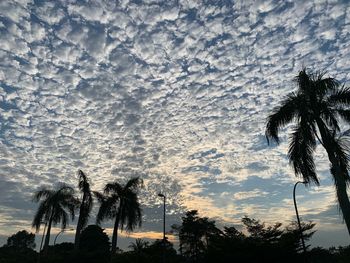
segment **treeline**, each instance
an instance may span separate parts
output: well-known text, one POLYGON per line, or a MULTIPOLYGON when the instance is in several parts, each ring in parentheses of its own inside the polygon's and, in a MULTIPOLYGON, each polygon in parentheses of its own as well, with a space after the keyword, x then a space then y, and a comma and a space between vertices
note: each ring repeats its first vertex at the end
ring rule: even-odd
MULTIPOLYGON (((172 226, 172 233, 178 237, 178 242, 176 246, 167 240, 157 240, 151 243, 141 239, 137 239, 129 245, 128 251, 117 250, 115 254, 110 253, 111 244, 108 236, 99 225, 89 225, 81 231, 79 251, 74 250, 74 243, 63 243, 48 247, 47 255, 41 255, 40 262, 45 263, 66 263, 70 262, 99 263, 134 263, 149 262, 160 263, 164 262, 171 263, 247 262, 278 263, 282 262, 335 263, 350 263, 350 247, 342 247, 325 249, 320 247, 314 248, 307 247, 307 254, 303 253, 298 226, 295 221, 285 226, 278 222, 272 225, 268 225, 258 220, 247 217, 242 218, 242 226, 240 230, 233 226, 229 226, 219 229, 214 221, 206 217, 200 217, 195 209, 186 213, 182 220, 181 224, 172 226)), ((8 238, 7 244, 0 249, 0 263, 26 262, 31 263, 38 262, 38 253, 34 251, 35 245, 34 241, 35 235, 25 231, 21 231, 8 238)), ((307 242, 313 236, 315 224, 311 222, 302 222, 302 229, 303 237, 307 242)))

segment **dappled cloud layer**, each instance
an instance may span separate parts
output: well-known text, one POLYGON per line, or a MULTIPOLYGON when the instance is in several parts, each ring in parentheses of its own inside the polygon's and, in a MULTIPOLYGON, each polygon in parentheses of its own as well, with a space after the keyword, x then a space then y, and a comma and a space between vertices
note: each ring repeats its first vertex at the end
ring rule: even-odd
MULTIPOLYGON (((0 0, 0 227, 3 236, 29 225, 36 206, 31 203, 31 194, 41 185, 52 185, 60 181, 75 185, 77 181, 77 170, 81 169, 92 179, 94 190, 101 190, 105 183, 114 180, 122 180, 137 175, 143 177, 145 185, 141 197, 145 214, 143 232, 161 231, 161 202, 156 194, 163 191, 168 197, 170 219, 168 225, 175 223, 185 209, 198 209, 201 214, 215 219, 222 224, 237 224, 242 216, 247 215, 271 222, 293 220, 294 212, 291 197, 292 185, 296 180, 287 160, 287 132, 281 132, 282 144, 268 146, 264 134, 265 119, 271 110, 284 96, 295 88, 292 79, 303 66, 316 70, 324 70, 344 83, 348 82, 350 50, 350 7, 347 1, 204 1, 187 0, 171 1, 136 0, 132 1, 56 1, 0 0)), ((300 211, 306 219, 318 221, 318 229, 344 229, 336 207, 334 190, 325 153, 320 150, 317 154, 317 167, 321 180, 321 188, 299 189, 300 211)))

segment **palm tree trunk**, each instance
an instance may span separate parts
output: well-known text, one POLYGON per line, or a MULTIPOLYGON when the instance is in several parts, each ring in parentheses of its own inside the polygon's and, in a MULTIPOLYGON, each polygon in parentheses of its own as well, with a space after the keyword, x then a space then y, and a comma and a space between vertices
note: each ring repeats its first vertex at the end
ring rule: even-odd
POLYGON ((113 231, 112 240, 111 254, 112 256, 116 253, 117 245, 118 232, 119 222, 119 212, 116 217, 113 231))
POLYGON ((51 214, 51 217, 50 217, 48 226, 47 231, 45 238, 44 246, 43 250, 43 254, 46 255, 47 255, 48 251, 48 249, 50 238, 50 234, 52 223, 53 217, 51 214))
POLYGON ((322 143, 324 147, 327 152, 329 160, 331 163, 331 172, 334 178, 334 185, 335 183, 337 197, 340 209, 342 213, 344 221, 345 221, 349 235, 350 235, 350 203, 349 198, 347 194, 347 184, 345 180, 347 171, 343 171, 340 166, 339 160, 337 158, 334 149, 334 137, 328 133, 321 122, 317 120, 318 127, 321 135, 322 143))
POLYGON ((344 220, 348 230, 350 236, 350 203, 349 198, 347 194, 347 186, 344 175, 337 173, 336 173, 334 177, 334 180, 336 188, 337 197, 340 209, 342 211, 343 217, 344 220))
POLYGON ((79 216, 76 231, 74 245, 74 249, 75 251, 79 250, 80 241, 80 237, 82 229, 82 221, 84 216, 87 216, 84 213, 85 195, 85 193, 84 193, 80 207, 79 216))
POLYGON ((79 218, 78 221, 75 235, 74 248, 75 251, 79 250, 80 241, 81 229, 82 231, 81 222, 81 214, 79 214, 79 218))

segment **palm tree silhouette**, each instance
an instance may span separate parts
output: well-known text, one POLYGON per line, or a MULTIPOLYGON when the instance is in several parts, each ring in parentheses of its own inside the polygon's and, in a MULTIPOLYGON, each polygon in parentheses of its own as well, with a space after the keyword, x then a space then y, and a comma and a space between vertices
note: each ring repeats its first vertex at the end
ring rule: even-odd
POLYGON ((124 186, 117 182, 109 183, 105 186, 103 194, 95 193, 100 203, 100 207, 96 219, 97 224, 99 224, 106 219, 115 219, 112 240, 111 254, 114 255, 116 252, 117 246, 118 228, 123 230, 125 225, 127 231, 133 231, 135 227, 141 225, 142 217, 142 213, 139 202, 137 194, 138 190, 142 185, 142 180, 138 177, 130 179, 124 186))
POLYGON ((47 251, 50 239, 50 234, 52 225, 56 225, 61 222, 61 229, 65 229, 68 223, 69 215, 70 215, 73 221, 74 215, 75 210, 79 204, 79 201, 75 198, 74 193, 74 189, 64 184, 59 184, 56 190, 49 189, 43 188, 35 193, 33 197, 33 202, 40 202, 38 209, 35 215, 32 223, 32 227, 35 227, 36 231, 39 231, 42 222, 45 222, 47 225, 47 232, 45 238, 44 248, 43 249, 45 254, 47 251))
POLYGON ((290 162, 294 169, 296 176, 301 176, 305 182, 309 184, 314 183, 319 186, 319 181, 315 170, 314 153, 318 141, 325 149, 331 164, 330 171, 333 177, 338 201, 345 222, 350 235, 350 204, 347 192, 347 185, 350 181, 348 170, 349 169, 347 148, 338 135, 340 131, 339 124, 339 118, 349 123, 350 121, 350 89, 340 85, 338 81, 333 78, 325 78, 323 73, 307 73, 305 68, 299 72, 295 80, 298 85, 298 90, 289 94, 285 100, 283 100, 280 106, 275 108, 267 120, 266 133, 267 142, 271 139, 279 144, 278 131, 289 123, 295 121, 296 125, 291 136, 288 154, 290 162))
POLYGON ((93 201, 92 192, 90 188, 90 184, 88 179, 84 172, 81 170, 78 171, 79 177, 79 181, 78 185, 79 189, 82 194, 82 197, 80 205, 78 222, 77 225, 75 237, 75 250, 79 249, 81 232, 82 232, 83 228, 87 225, 90 213, 93 205, 93 201))
POLYGON ((129 246, 128 247, 133 251, 139 254, 142 253, 143 250, 149 246, 149 242, 144 240, 140 238, 138 238, 134 241, 136 242, 131 242, 129 246))

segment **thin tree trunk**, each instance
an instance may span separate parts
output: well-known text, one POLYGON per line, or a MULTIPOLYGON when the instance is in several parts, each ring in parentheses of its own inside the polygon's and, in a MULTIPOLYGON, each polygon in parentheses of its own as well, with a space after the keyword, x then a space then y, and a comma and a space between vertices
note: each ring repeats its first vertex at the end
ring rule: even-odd
POLYGON ((113 232, 112 238, 112 242, 111 253, 112 256, 115 255, 117 247, 118 230, 119 224, 119 214, 117 214, 115 221, 113 232))
POLYGON ((344 221, 345 221, 349 234, 350 236, 350 203, 349 198, 347 194, 347 185, 345 180, 344 175, 340 174, 340 177, 338 173, 334 176, 334 178, 336 189, 337 197, 339 204, 340 209, 342 212, 344 221))
POLYGON ((43 254, 46 255, 47 255, 49 243, 50 241, 50 234, 52 223, 53 217, 51 214, 51 217, 50 217, 48 226, 47 231, 45 238, 45 241, 43 250, 43 254))
POLYGON ((76 230, 74 245, 74 249, 75 251, 79 250, 80 243, 80 239, 82 228, 82 218, 85 216, 84 211, 85 210, 84 208, 86 196, 85 193, 83 195, 82 202, 80 206, 79 217, 76 230))
POLYGON ((75 251, 79 250, 80 242, 81 228, 82 230, 80 216, 81 216, 79 213, 79 219, 78 221, 75 235, 74 248, 75 251))
POLYGON ((334 178, 334 182, 335 184, 337 197, 340 209, 342 213, 344 221, 345 221, 349 235, 350 235, 350 203, 349 198, 347 194, 347 185, 345 179, 347 175, 347 171, 343 171, 340 166, 339 161, 336 156, 334 148, 334 137, 326 131, 322 122, 317 121, 318 127, 321 135, 322 141, 324 147, 327 152, 329 160, 332 166, 331 168, 331 172, 334 178))

